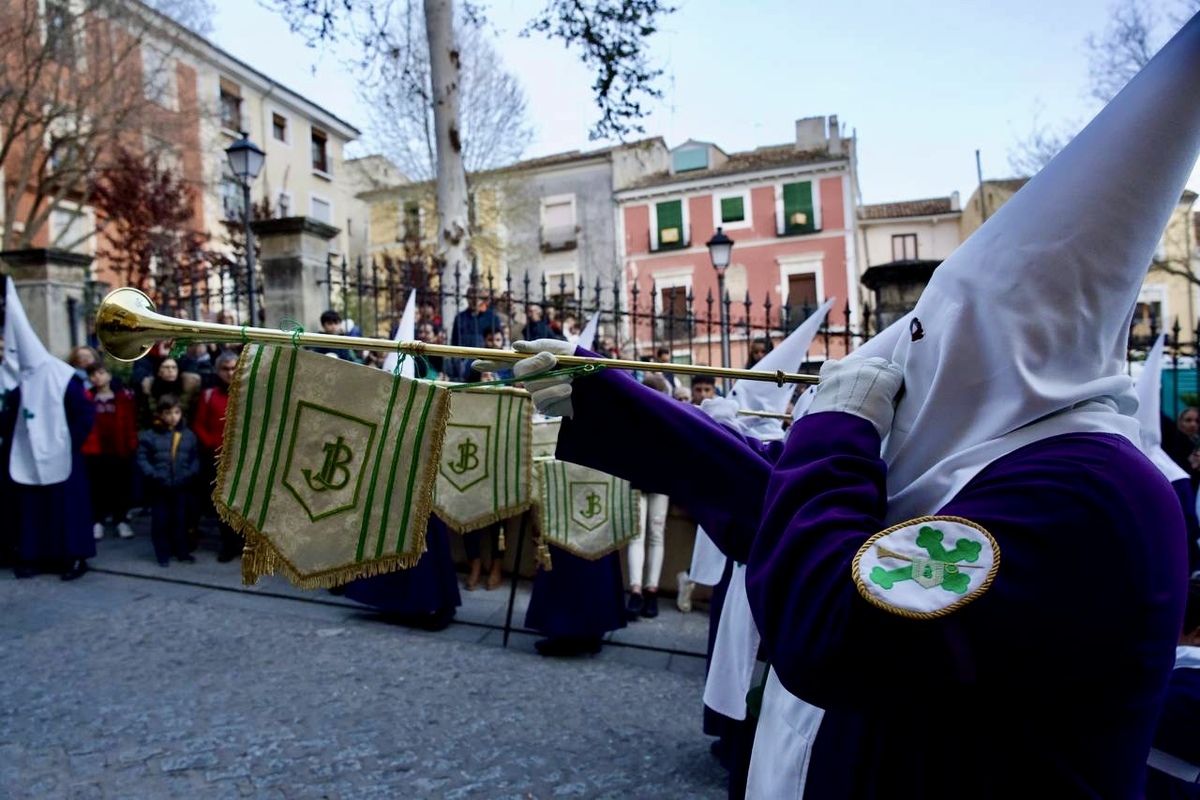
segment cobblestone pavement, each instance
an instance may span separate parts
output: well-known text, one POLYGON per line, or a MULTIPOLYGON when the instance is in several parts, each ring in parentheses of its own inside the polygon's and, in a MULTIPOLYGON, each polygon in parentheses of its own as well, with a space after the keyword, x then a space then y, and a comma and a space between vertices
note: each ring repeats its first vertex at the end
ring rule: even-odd
POLYGON ((700 730, 703 659, 608 645, 598 656, 564 660, 542 659, 531 651, 532 636, 515 633, 508 649, 500 649, 498 631, 459 623, 440 633, 420 633, 384 624, 356 608, 97 572, 69 584, 50 576, 18 581, 5 571, 0 585, 0 797, 23 798, 607 798, 724 798, 725 778, 700 730))

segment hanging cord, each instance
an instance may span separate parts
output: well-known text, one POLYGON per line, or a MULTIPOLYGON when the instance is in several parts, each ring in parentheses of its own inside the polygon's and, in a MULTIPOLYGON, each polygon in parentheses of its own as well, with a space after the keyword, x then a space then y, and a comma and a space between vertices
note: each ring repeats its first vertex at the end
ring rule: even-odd
POLYGON ((446 387, 450 391, 459 391, 473 388, 499 386, 508 386, 518 383, 541 380, 551 377, 570 376, 585 376, 606 367, 602 364, 585 364, 566 367, 519 378, 512 378, 493 381, 456 384, 446 387))
MULTIPOLYGON (((296 350, 300 347, 298 339, 305 331, 304 327, 296 320, 292 318, 284 318, 280 320, 280 330, 284 332, 290 332, 292 345, 296 350)), ((245 337, 245 326, 243 326, 242 332, 245 337)))

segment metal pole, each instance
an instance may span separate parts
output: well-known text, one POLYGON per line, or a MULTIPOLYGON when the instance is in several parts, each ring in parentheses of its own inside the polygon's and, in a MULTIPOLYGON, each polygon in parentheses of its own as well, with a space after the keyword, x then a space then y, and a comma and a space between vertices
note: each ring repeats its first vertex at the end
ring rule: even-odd
MULTIPOLYGON (((729 309, 726 300, 725 278, 724 269, 720 269, 718 273, 718 302, 720 307, 721 331, 721 349, 722 367, 728 369, 731 364, 729 320, 729 309)), ((725 392, 727 396, 731 388, 730 378, 726 377, 723 382, 725 392)))
POLYGON ((243 182, 245 233, 247 273, 248 305, 250 326, 258 325, 256 288, 255 279, 255 249, 251 221, 252 212, 249 180, 243 182))

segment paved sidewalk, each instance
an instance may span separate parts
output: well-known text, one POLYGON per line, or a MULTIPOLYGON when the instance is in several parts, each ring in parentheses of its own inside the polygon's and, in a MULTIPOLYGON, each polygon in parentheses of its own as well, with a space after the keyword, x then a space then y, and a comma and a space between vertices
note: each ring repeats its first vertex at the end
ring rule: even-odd
MULTIPOLYGON (((208 586, 238 572, 201 551, 198 564, 158 569, 145 539, 102 542, 96 566, 129 572, 144 560, 148 577, 94 572, 71 584, 48 576, 19 581, 0 574, 0 798, 550 798, 724 798, 725 778, 700 730, 703 658, 609 645, 596 657, 545 659, 532 653, 533 634, 515 633, 508 649, 501 649, 499 630, 459 623, 440 633, 422 633, 381 623, 366 609, 326 593, 297 593, 280 580, 255 587, 208 586)), ((464 593, 464 614, 474 615, 501 593, 464 593)), ((675 613, 663 626, 689 626, 706 615, 675 613)))
MULTIPOLYGON (((172 564, 165 569, 157 565, 150 546, 148 520, 141 518, 132 522, 138 536, 127 541, 110 536, 98 543, 98 557, 89 562, 93 568, 109 572, 191 583, 234 591, 276 595, 340 604, 357 609, 365 607, 322 590, 300 590, 292 586, 281 576, 268 576, 253 586, 243 586, 238 562, 223 564, 216 562, 217 543, 214 535, 203 536, 196 554, 197 563, 192 565, 172 564)), ((611 642, 643 648, 654 648, 667 651, 650 660, 665 668, 670 652, 704 657, 709 626, 707 604, 699 602, 690 614, 679 613, 673 598, 664 598, 660 604, 660 616, 654 619, 641 619, 605 637, 611 642)), ((481 586, 473 592, 461 591, 463 603, 456 616, 456 622, 503 628, 507 614, 511 583, 507 575, 505 581, 497 590, 487 591, 481 586)), ((532 583, 523 579, 519 584, 513 608, 512 630, 522 630, 532 583)), ((649 663, 645 654, 641 663, 649 663)))

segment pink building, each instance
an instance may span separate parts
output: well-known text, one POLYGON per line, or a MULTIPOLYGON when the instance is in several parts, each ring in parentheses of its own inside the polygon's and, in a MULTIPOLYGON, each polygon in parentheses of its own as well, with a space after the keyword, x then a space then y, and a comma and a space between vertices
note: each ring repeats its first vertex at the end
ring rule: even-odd
MULTIPOLYGON (((795 142, 728 155, 713 144, 689 140, 671 151, 670 170, 647 175, 616 194, 624 274, 632 307, 639 315, 621 338, 640 356, 652 355, 659 346, 669 348, 675 361, 720 364, 718 279, 705 244, 720 227, 735 243, 724 281, 731 304, 731 366, 745 365, 748 341, 769 334, 775 342, 829 296, 838 298, 829 318, 831 357, 843 355, 848 305, 850 330, 858 329, 860 309, 854 204, 855 164, 853 140, 841 137, 836 116, 798 120, 795 142), (651 302, 656 315, 667 319, 650 324, 651 302)), ((811 360, 823 360, 826 354, 823 338, 809 351, 811 360)))

